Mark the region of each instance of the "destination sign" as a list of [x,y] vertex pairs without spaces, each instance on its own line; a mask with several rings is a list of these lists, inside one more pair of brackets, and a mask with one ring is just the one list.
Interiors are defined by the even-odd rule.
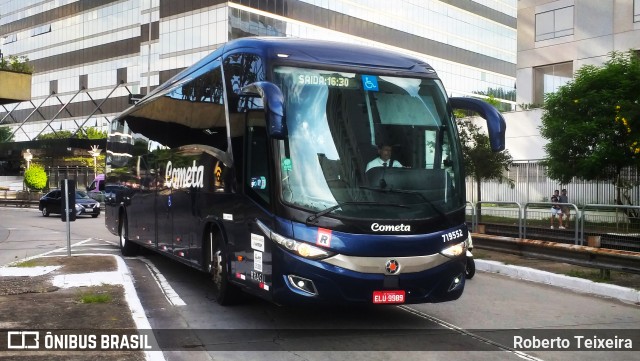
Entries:
[[298,74],[297,79],[298,84],[303,85],[317,85],[330,87],[343,88],[349,88],[353,89],[358,88],[358,83],[354,78],[343,76],[339,74],[327,74],[310,73],[306,74]]

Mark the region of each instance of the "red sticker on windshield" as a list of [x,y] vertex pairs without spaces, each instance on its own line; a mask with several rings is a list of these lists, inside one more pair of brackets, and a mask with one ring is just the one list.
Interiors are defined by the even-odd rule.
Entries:
[[325,247],[330,247],[331,245],[332,230],[322,228],[318,228],[318,233],[316,243],[317,245]]

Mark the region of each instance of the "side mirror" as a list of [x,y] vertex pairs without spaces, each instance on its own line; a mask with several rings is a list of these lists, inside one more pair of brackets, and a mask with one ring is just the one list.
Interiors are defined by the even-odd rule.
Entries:
[[451,97],[449,100],[452,108],[457,109],[468,110],[476,112],[484,119],[486,120],[492,150],[495,152],[501,151],[505,149],[505,141],[506,123],[500,112],[494,107],[488,103],[479,99],[462,97]]
[[268,131],[269,135],[275,139],[285,139],[288,135],[284,114],[284,98],[280,89],[273,83],[265,81],[261,81],[259,82],[251,83],[241,89],[241,95],[250,96],[257,96],[263,99],[265,115],[267,117]]

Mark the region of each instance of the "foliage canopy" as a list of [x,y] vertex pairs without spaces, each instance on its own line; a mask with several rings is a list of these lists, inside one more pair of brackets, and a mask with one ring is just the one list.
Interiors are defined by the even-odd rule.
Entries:
[[11,129],[8,127],[0,127],[0,143],[7,142],[11,142],[13,141],[13,137]]
[[[474,123],[470,118],[459,120],[458,125],[466,175],[474,178],[476,185],[477,202],[482,201],[481,186],[483,181],[490,180],[496,180],[501,183],[506,181],[513,189],[514,185],[513,180],[505,176],[505,172],[508,171],[513,161],[510,153],[506,150],[499,152],[493,152],[491,148],[489,136],[482,131],[481,127]],[[476,215],[480,220],[482,216],[482,211],[481,204],[477,204]]]
[[0,70],[5,70],[17,72],[21,73],[32,74],[34,70],[32,66],[30,65],[28,57],[24,56],[19,56],[11,55],[9,56],[0,58]]
[[25,171],[24,176],[24,180],[27,187],[31,190],[40,191],[47,186],[47,175],[44,169],[41,165],[37,164],[31,164],[29,168]]
[[505,176],[504,172],[509,170],[509,168],[512,163],[512,158],[508,150],[500,152],[493,152],[491,148],[489,137],[482,131],[481,127],[473,123],[472,119],[464,119],[459,121],[458,125],[464,160],[465,169],[467,176],[471,176],[477,181],[481,182],[484,180],[495,180],[511,184],[514,182]]
[[[89,128],[85,129],[81,132],[78,132],[76,136],[79,139],[107,139],[107,132],[99,130],[93,127]],[[67,139],[72,138],[73,132],[66,130],[60,130],[60,131],[42,134],[35,138],[37,140],[54,139]]]
[[631,51],[623,53],[616,52],[610,53],[610,59],[600,67],[589,65],[581,67],[575,74],[573,80],[559,88],[557,92],[546,95],[541,128],[541,135],[549,141],[545,148],[547,155],[545,162],[550,177],[565,184],[569,183],[573,177],[588,180],[608,180],[619,186],[625,186],[620,178],[621,170],[626,167],[640,167],[640,59],[636,53]]

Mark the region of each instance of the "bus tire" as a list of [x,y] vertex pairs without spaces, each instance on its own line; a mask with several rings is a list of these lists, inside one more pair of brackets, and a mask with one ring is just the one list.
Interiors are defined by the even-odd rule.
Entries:
[[467,279],[471,279],[474,277],[475,273],[475,262],[473,258],[469,257],[467,257],[466,265],[465,270],[465,278]]
[[209,252],[207,265],[209,274],[213,284],[212,290],[214,300],[219,304],[225,306],[231,305],[237,303],[239,296],[240,290],[229,281],[228,262],[228,256],[224,242],[218,234],[211,230],[208,233],[208,237],[207,241]]
[[119,239],[121,254],[126,257],[135,256],[138,250],[138,246],[134,243],[128,238],[128,225],[126,213],[122,213],[120,218],[119,227]]

